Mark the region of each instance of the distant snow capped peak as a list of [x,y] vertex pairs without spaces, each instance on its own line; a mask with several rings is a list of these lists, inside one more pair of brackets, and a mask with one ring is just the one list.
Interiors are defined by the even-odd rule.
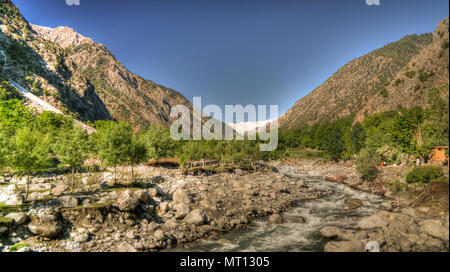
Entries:
[[274,120],[264,120],[266,121],[248,122],[232,123],[228,123],[228,125],[234,129],[237,132],[243,135],[250,133],[256,132],[257,129],[261,127],[265,126],[269,123],[273,121]]

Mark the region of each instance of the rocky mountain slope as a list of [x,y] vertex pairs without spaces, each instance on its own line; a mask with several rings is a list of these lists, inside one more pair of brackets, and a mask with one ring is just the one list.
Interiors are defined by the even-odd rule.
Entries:
[[365,115],[392,109],[396,109],[401,106],[423,105],[426,101],[427,94],[430,88],[437,87],[448,83],[448,18],[440,23],[434,34],[410,35],[354,60],[345,65],[320,86],[306,96],[297,101],[294,106],[278,119],[281,128],[290,129],[305,124],[312,124],[318,122],[332,121],[355,113],[358,120],[363,119]]
[[174,121],[169,118],[171,106],[182,104],[192,108],[191,103],[179,93],[173,90],[144,79],[128,71],[113,55],[105,46],[81,35],[66,27],[60,27],[53,29],[31,25],[24,19],[15,5],[9,0],[0,0],[0,77],[4,80],[13,80],[25,88],[29,89],[37,96],[64,112],[84,121],[107,120],[112,119],[129,121],[137,129],[144,129],[151,125],[158,125],[167,127]]

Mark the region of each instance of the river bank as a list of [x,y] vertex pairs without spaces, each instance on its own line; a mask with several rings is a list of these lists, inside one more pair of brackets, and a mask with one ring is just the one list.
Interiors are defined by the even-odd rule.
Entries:
[[[66,176],[41,177],[33,179],[31,190],[32,203],[21,203],[20,191],[24,184],[23,179],[12,179],[12,185],[0,187],[0,196],[8,201],[8,205],[3,204],[1,210],[3,214],[1,240],[2,251],[132,251],[253,251],[364,251],[368,242],[377,241],[383,251],[437,251],[448,250],[448,213],[432,214],[426,207],[410,208],[390,194],[382,185],[361,183],[353,165],[330,164],[312,160],[289,161],[273,164],[275,171],[249,173],[239,170],[234,173],[224,173],[212,175],[184,176],[176,169],[157,168],[142,166],[137,169],[143,182],[124,185],[113,184],[113,175],[109,172],[81,174],[77,190],[72,191],[66,186]],[[408,246],[404,241],[406,236],[409,242]]]

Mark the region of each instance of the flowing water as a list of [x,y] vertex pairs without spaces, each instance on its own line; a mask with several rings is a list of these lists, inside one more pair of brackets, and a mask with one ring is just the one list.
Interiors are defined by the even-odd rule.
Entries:
[[[267,220],[254,222],[247,229],[243,230],[234,231],[221,235],[217,241],[202,241],[189,244],[187,248],[175,248],[174,251],[201,251],[209,252],[213,251],[224,252],[232,251],[235,252],[244,252],[248,251],[255,252],[261,251],[266,252],[277,251],[286,252],[323,251],[324,242],[320,235],[320,230],[326,226],[345,226],[353,223],[362,216],[367,216],[373,214],[378,211],[383,200],[380,196],[354,190],[349,187],[339,183],[324,181],[323,177],[313,177],[289,172],[295,167],[282,167],[282,172],[287,173],[291,176],[303,180],[308,187],[320,190],[328,190],[333,192],[331,195],[313,200],[300,201],[286,213],[282,214],[288,223],[277,225],[268,223]],[[353,212],[345,212],[343,209],[344,201],[349,198],[358,198],[364,202],[364,206]],[[292,223],[292,219],[300,217],[306,218],[306,223]]]

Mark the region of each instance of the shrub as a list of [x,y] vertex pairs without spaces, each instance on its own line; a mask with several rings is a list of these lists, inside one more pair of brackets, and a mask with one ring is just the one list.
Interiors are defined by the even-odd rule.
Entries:
[[357,166],[357,169],[361,176],[360,176],[362,180],[368,181],[372,181],[376,179],[378,174],[378,168],[372,164],[362,164]]
[[366,149],[363,149],[360,153],[358,157],[357,164],[357,170],[360,174],[360,178],[363,180],[368,181],[372,181],[376,179],[378,175],[378,170],[377,165],[378,161],[377,158],[377,154],[375,154]]
[[419,167],[415,167],[409,170],[406,175],[406,181],[409,183],[413,183],[422,182],[427,183],[432,180],[442,177],[444,174],[442,168],[437,166],[423,166]]

